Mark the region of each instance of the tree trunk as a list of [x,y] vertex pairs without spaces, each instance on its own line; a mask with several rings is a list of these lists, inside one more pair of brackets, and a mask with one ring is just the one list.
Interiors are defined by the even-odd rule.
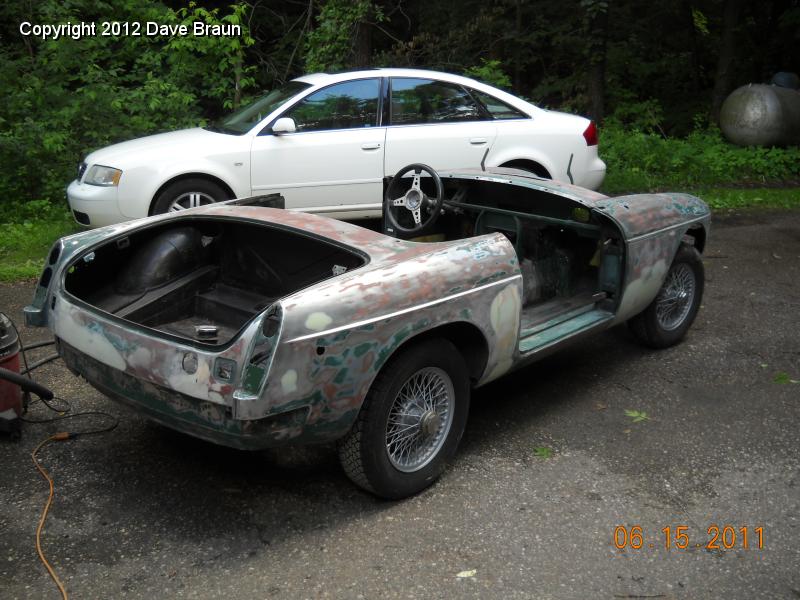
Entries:
[[364,21],[360,21],[357,26],[356,34],[354,58],[354,68],[366,68],[370,67],[372,46],[372,26],[368,23]]
[[599,122],[604,118],[605,104],[605,84],[606,56],[608,21],[608,8],[602,10],[598,10],[590,21],[588,34],[589,38],[589,71],[588,88],[590,99],[590,116],[594,121]]
[[686,21],[686,25],[689,31],[690,41],[689,65],[690,83],[692,92],[696,95],[700,90],[700,76],[698,56],[698,51],[697,34],[694,22],[694,18],[692,10],[692,3],[688,0],[684,0],[682,4],[682,10]]
[[515,40],[513,54],[514,59],[513,86],[514,91],[518,94],[522,94],[521,85],[521,42],[519,41],[522,35],[522,0],[516,0],[515,7]]
[[712,97],[711,117],[713,122],[719,123],[720,108],[726,97],[730,93],[733,79],[733,71],[736,52],[736,35],[741,10],[742,0],[725,0],[723,11],[723,17],[720,50]]

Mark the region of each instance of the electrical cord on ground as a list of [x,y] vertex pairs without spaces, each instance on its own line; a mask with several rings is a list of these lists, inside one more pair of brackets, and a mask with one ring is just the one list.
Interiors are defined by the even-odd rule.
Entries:
[[[50,400],[45,400],[44,398],[40,398],[41,402],[49,409],[54,412],[61,414],[67,413],[71,411],[71,404],[69,400],[56,396]],[[62,406],[56,406],[52,403],[52,399],[62,403]]]
[[[19,417],[23,422],[34,424],[52,423],[58,421],[90,416],[100,416],[110,418],[113,422],[105,427],[76,432],[62,431],[47,437],[38,444],[31,453],[33,463],[44,479],[49,483],[49,495],[41,514],[36,531],[36,547],[38,555],[60,592],[63,600],[69,600],[66,588],[45,556],[42,549],[41,538],[43,529],[54,498],[55,488],[54,481],[47,471],[38,461],[37,455],[47,444],[58,441],[64,441],[78,437],[109,432],[116,428],[119,424],[119,420],[111,414],[100,411],[88,411],[66,414],[71,411],[72,405],[69,400],[54,395],[50,401],[39,395],[39,400],[50,410],[58,414],[58,416],[46,419],[31,419]],[[55,340],[34,343],[26,347],[13,320],[9,319],[19,341],[24,367],[19,375],[26,375],[32,381],[30,372],[41,366],[59,358],[59,354],[55,354],[30,364],[25,351],[55,344]],[[52,400],[58,401],[61,406],[54,404]],[[50,391],[45,390],[50,398]]]
[[98,415],[112,418],[114,422],[107,427],[92,430],[73,432],[62,431],[47,437],[38,444],[31,453],[33,463],[44,479],[49,483],[49,493],[47,501],[42,511],[36,531],[36,547],[38,556],[61,593],[63,600],[68,600],[68,594],[63,584],[43,553],[41,542],[41,536],[54,496],[55,485],[54,481],[47,471],[37,460],[37,454],[46,444],[57,441],[64,441],[78,437],[109,432],[118,426],[119,420],[112,415],[98,411],[87,411],[68,415],[64,415],[44,420],[24,420],[31,423],[45,423],[91,415]]
[[80,417],[91,416],[98,416],[110,418],[114,420],[113,424],[105,428],[81,432],[72,432],[70,436],[75,437],[79,435],[88,435],[98,433],[103,433],[111,431],[117,427],[119,423],[118,419],[108,413],[97,411],[84,411],[84,412],[62,415],[47,419],[36,420],[26,419],[22,419],[25,423],[38,424],[52,423],[58,421]]
[[42,511],[36,531],[36,547],[38,555],[62,595],[63,600],[68,600],[68,595],[64,586],[53,568],[47,560],[43,552],[41,544],[41,533],[54,497],[54,482],[47,471],[40,465],[36,457],[37,453],[47,444],[56,441],[63,441],[70,438],[69,432],[59,432],[41,441],[30,454],[34,464],[42,476],[49,483],[49,494],[48,499]]

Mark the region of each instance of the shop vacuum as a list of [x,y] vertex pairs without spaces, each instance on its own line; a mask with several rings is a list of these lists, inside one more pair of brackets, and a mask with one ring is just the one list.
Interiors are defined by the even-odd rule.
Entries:
[[21,418],[27,406],[28,395],[32,392],[45,400],[53,399],[53,393],[45,387],[38,384],[21,374],[20,369],[19,353],[21,348],[19,338],[9,318],[4,314],[0,312],[0,434],[9,434],[12,439],[19,439],[21,430]]

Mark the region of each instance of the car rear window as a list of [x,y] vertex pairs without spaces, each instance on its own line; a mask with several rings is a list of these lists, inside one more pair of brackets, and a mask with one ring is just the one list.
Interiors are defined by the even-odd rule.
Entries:
[[470,89],[470,93],[480,102],[492,116],[493,119],[500,120],[528,118],[528,116],[504,102],[486,93],[474,89]]

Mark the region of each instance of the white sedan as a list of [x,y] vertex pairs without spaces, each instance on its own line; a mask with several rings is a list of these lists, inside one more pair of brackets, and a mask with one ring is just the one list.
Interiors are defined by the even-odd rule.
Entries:
[[337,74],[313,74],[297,78],[209,126],[144,137],[103,148],[88,155],[78,170],[78,178],[67,187],[67,197],[75,218],[80,224],[95,227],[234,198],[278,192],[286,198],[286,208],[351,218],[379,215],[385,178],[409,163],[424,163],[438,170],[485,166],[505,166],[594,189],[602,183],[606,168],[597,151],[597,130],[594,123],[582,117],[542,109],[503,91],[462,76],[415,69],[375,69]]

